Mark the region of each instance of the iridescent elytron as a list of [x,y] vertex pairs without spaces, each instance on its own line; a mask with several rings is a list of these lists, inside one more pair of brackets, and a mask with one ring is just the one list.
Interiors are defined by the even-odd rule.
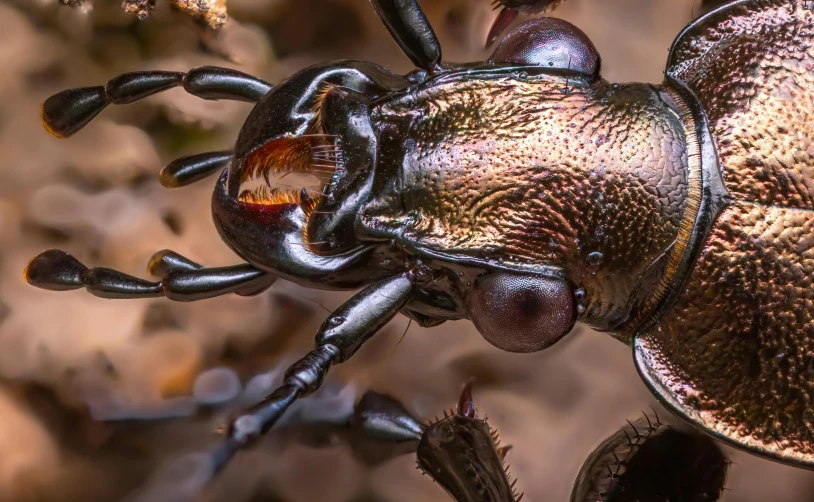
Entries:
[[684,419],[733,444],[785,462],[814,467],[814,171],[814,12],[800,0],[739,0],[699,18],[680,34],[671,50],[663,84],[611,84],[600,77],[600,56],[583,31],[561,20],[546,18],[521,23],[500,42],[489,62],[445,64],[435,36],[415,0],[374,0],[372,4],[398,43],[419,69],[403,77],[365,61],[335,61],[310,67],[274,86],[231,70],[206,67],[186,73],[144,72],[117,76],[105,86],[69,90],[49,98],[42,107],[46,127],[57,136],[71,136],[109,103],[128,103],[175,85],[206,99],[239,99],[257,102],[232,151],[176,160],[161,175],[166,186],[182,185],[228,166],[216,184],[212,212],[221,236],[247,264],[210,270],[169,251],[158,254],[149,267],[163,279],[153,283],[104,268],[87,268],[68,255],[52,249],[33,259],[26,272],[27,281],[49,290],[85,288],[106,298],[157,297],[188,301],[229,293],[256,294],[280,277],[308,287],[363,289],[327,319],[316,336],[316,349],[289,368],[285,382],[262,403],[234,419],[223,458],[268,429],[294,400],[315,390],[330,365],[344,361],[399,311],[426,327],[468,317],[491,344],[516,353],[542,350],[567,335],[577,320],[632,345],[638,370],[659,399]]
[[625,426],[607,438],[588,456],[575,481],[569,502],[716,502],[723,494],[729,463],[718,445],[707,436],[691,431],[682,430],[663,424],[655,410],[651,416],[645,415],[634,423],[629,421]]

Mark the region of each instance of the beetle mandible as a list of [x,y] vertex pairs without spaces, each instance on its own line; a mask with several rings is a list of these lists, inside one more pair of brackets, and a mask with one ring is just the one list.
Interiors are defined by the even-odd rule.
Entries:
[[663,84],[611,84],[599,76],[600,56],[584,32],[564,21],[546,18],[524,22],[502,39],[489,61],[462,65],[442,63],[438,41],[415,0],[371,0],[375,10],[417,69],[403,77],[366,61],[334,61],[306,68],[275,86],[233,70],[205,66],[188,72],[142,72],[119,75],[104,86],[67,90],[46,100],[41,111],[46,128],[59,137],[71,136],[110,103],[123,105],[177,85],[204,99],[233,99],[256,102],[232,150],[178,159],[160,173],[165,186],[181,186],[222,169],[211,204],[219,235],[247,264],[208,269],[170,251],[158,252],[148,268],[163,279],[155,283],[103,268],[87,268],[68,254],[52,249],[33,259],[24,273],[29,283],[52,291],[84,288],[103,298],[165,297],[185,302],[229,293],[256,294],[280,277],[313,288],[362,289],[329,317],[316,334],[316,348],[289,368],[283,384],[265,400],[232,421],[223,459],[270,428],[293,401],[314,391],[331,365],[345,361],[399,311],[425,327],[468,317],[489,342],[509,352],[531,352],[549,347],[568,333],[577,320],[630,344],[640,376],[669,409],[707,432],[754,453],[796,465],[814,468],[814,288],[814,19],[814,12],[798,0],[736,0],[697,19],[678,36],[670,51]]

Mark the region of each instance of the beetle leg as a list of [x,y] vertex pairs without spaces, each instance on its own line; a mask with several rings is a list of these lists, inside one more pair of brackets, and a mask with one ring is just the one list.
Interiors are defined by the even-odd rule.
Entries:
[[493,44],[497,39],[511,24],[518,15],[519,11],[505,6],[500,12],[494,22],[488,34],[485,46],[487,48]]
[[414,291],[414,276],[410,273],[405,273],[374,283],[352,297],[329,316],[319,329],[315,338],[315,349],[291,365],[287,370],[282,384],[262,401],[235,418],[229,426],[229,438],[223,449],[234,452],[234,445],[245,445],[266,432],[296,399],[309,395],[319,388],[325,375],[332,364],[345,361],[355,353],[359,347],[382,327],[408,302]]
[[[353,415],[349,417],[347,425],[350,429],[349,442],[355,457],[366,465],[378,466],[394,458],[409,454],[414,454],[426,427],[410,414],[400,402],[386,395],[368,390],[354,408]],[[157,500],[200,500],[207,485],[243,444],[232,437],[206,451],[185,454],[167,467],[155,472],[145,484],[125,500],[131,502],[153,502]]]
[[378,15],[402,50],[417,67],[432,72],[440,70],[441,50],[437,37],[416,0],[370,0]]
[[44,252],[33,259],[26,268],[24,275],[28,283],[40,288],[59,291],[78,289],[83,287],[96,296],[112,299],[165,297],[177,301],[194,301],[236,292],[250,294],[270,285],[269,274],[249,264],[223,267],[192,269],[190,265],[195,263],[182,258],[178,263],[186,261],[186,265],[167,268],[160,281],[155,282],[131,276],[115,270],[101,267],[89,269],[69,254],[59,250],[52,249]]
[[154,94],[180,85],[190,94],[209,100],[225,99],[252,102],[258,102],[273,86],[260,79],[232,69],[208,66],[193,69],[188,72],[150,71],[126,73],[113,78],[106,85],[65,90],[50,97],[42,105],[41,112],[43,123],[47,131],[60,138],[65,138],[74,134],[88,123],[109,104],[129,104]]
[[347,440],[355,458],[365,464],[372,466],[380,465],[394,458],[409,454],[415,454],[419,442],[427,426],[421,422],[406,409],[402,403],[390,396],[373,391],[367,391],[355,405],[352,414],[347,421],[348,433]]
[[217,152],[209,152],[185,156],[173,161],[162,169],[159,176],[161,184],[166,188],[175,188],[185,186],[209,176],[227,167],[232,159],[232,151],[219,151]]
[[369,391],[361,398],[355,409],[349,424],[352,430],[367,438],[391,442],[402,443],[406,442],[417,444],[427,427],[409,413],[402,403],[387,395]]

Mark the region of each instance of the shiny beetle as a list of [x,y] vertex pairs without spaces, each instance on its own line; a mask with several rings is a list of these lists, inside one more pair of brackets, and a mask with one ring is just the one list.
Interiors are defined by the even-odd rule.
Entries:
[[181,186],[229,165],[217,181],[212,202],[214,220],[222,238],[247,264],[208,269],[168,251],[157,254],[149,269],[163,278],[155,283],[103,268],[89,269],[65,253],[50,249],[32,260],[24,275],[31,284],[54,291],[82,288],[104,298],[166,297],[186,302],[229,293],[256,294],[280,277],[313,288],[363,289],[326,319],[316,335],[316,348],[289,368],[284,383],[265,400],[232,421],[222,459],[268,430],[293,401],[317,389],[330,365],[345,361],[399,311],[426,327],[468,317],[489,342],[509,352],[534,352],[550,346],[569,333],[577,320],[630,344],[640,376],[670,410],[718,438],[761,455],[800,466],[814,467],[814,120],[814,12],[800,0],[736,0],[701,17],[679,34],[670,51],[663,85],[612,84],[599,77],[600,57],[585,33],[565,21],[545,17],[520,24],[500,42],[489,61],[462,65],[442,64],[439,43],[415,0],[372,0],[374,8],[417,70],[402,77],[370,62],[338,61],[312,66],[274,86],[232,70],[207,67],[185,72],[143,72],[120,75],[103,86],[63,91],[44,102],[41,115],[48,130],[61,138],[75,133],[107,105],[129,103],[175,85],[205,99],[257,101],[232,151],[186,157],[170,164],[160,175],[165,186]]

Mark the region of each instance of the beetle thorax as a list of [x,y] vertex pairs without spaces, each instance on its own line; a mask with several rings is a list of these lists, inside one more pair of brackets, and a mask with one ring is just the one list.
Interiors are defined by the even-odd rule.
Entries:
[[398,127],[402,132],[384,152],[400,152],[401,158],[379,158],[379,168],[385,161],[400,166],[400,205],[377,206],[365,215],[369,226],[400,239],[408,247],[524,268],[546,267],[559,269],[575,285],[586,288],[588,299],[582,320],[600,329],[619,328],[627,319],[639,280],[645,269],[675,241],[687,196],[687,183],[684,133],[678,115],[662,101],[658,89],[644,85],[612,86],[603,80],[589,82],[556,76],[514,76],[479,80],[459,80],[431,87],[406,100],[387,103],[375,111],[379,128]]

